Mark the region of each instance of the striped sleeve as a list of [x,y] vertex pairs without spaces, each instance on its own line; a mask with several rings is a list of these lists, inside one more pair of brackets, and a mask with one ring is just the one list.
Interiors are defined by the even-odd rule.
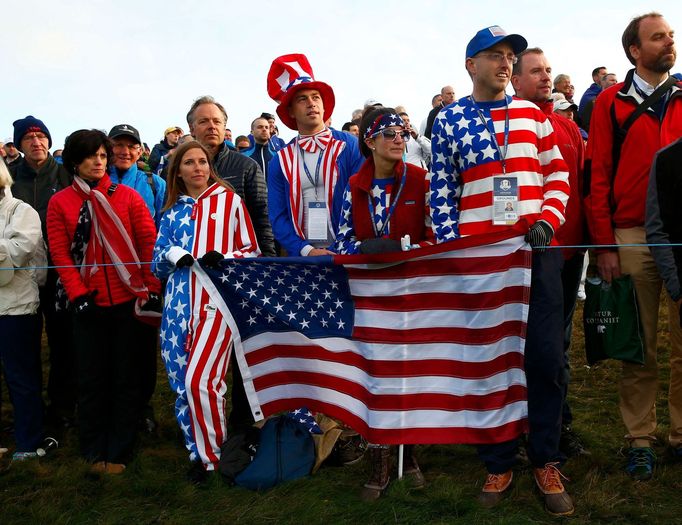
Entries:
[[570,192],[568,168],[558,148],[556,135],[550,122],[542,112],[538,110],[537,126],[538,148],[538,158],[543,178],[543,200],[539,219],[546,220],[556,232],[565,221],[565,212]]

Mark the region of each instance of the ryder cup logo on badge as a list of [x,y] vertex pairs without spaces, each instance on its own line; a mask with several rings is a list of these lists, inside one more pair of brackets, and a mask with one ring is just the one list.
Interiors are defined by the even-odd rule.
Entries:
[[493,37],[505,36],[507,34],[506,33],[501,27],[497,26],[492,26],[488,29]]
[[516,189],[517,181],[512,178],[500,178],[498,179],[494,179],[494,185],[496,186],[494,189],[494,194],[497,196],[517,196]]

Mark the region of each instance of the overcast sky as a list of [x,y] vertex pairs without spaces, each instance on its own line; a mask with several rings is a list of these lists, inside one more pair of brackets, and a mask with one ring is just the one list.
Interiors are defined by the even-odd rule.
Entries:
[[[187,130],[185,115],[195,97],[211,94],[226,107],[233,136],[248,133],[251,120],[263,111],[274,112],[275,104],[266,93],[266,74],[275,56],[296,52],[307,54],[317,79],[331,84],[337,98],[332,123],[338,129],[365,100],[372,97],[387,105],[404,105],[417,124],[427,115],[431,98],[445,83],[454,85],[457,97],[469,94],[472,86],[464,68],[465,45],[480,28],[495,24],[526,37],[530,45],[543,48],[556,73],[570,73],[578,98],[591,82],[590,73],[596,65],[605,65],[622,79],[630,66],[619,43],[623,30],[632,17],[652,9],[660,10],[674,29],[682,27],[682,2],[613,0],[567,2],[416,0],[274,1],[268,0],[244,1],[77,0],[23,1],[2,0],[1,41],[3,78],[0,89],[0,140],[13,135],[12,121],[30,114],[42,119],[51,131],[55,148],[62,145],[66,134],[81,128],[109,129],[117,123],[134,124],[150,147],[161,140],[164,128],[176,124]],[[279,122],[280,134],[287,140],[295,134]]]

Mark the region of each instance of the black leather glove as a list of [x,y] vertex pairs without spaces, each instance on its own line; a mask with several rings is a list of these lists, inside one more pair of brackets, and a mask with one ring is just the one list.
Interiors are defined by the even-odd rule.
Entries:
[[377,254],[401,251],[401,244],[399,241],[383,237],[381,238],[374,238],[361,241],[359,249],[361,254]]
[[553,237],[554,233],[549,223],[543,220],[537,220],[530,228],[525,237],[525,241],[529,243],[532,248],[540,252],[543,252],[545,247],[549,245]]
[[175,264],[176,268],[191,267],[194,263],[194,259],[192,255],[190,254],[186,254],[180,258]]
[[95,293],[90,293],[77,297],[72,303],[72,307],[77,316],[82,317],[86,317],[91,315],[95,310],[96,306],[94,301]]
[[144,311],[151,311],[161,313],[162,311],[162,306],[161,297],[157,293],[150,292],[148,300],[142,305],[140,309]]
[[225,258],[223,254],[214,250],[211,250],[202,256],[199,260],[203,265],[212,268],[216,268],[219,262],[221,262]]

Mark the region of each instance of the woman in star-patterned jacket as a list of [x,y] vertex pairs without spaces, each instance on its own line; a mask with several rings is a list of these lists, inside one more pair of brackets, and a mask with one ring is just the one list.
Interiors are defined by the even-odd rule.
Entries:
[[225,320],[197,279],[194,271],[196,258],[210,267],[226,257],[254,257],[260,254],[251,219],[240,197],[223,181],[217,177],[211,166],[209,153],[198,142],[192,141],[179,147],[172,158],[168,174],[168,196],[154,251],[152,270],[159,278],[167,279],[166,296],[160,335],[162,355],[172,389],[177,395],[175,410],[193,466],[193,482],[205,478],[205,472],[216,469],[226,431],[224,411],[226,386],[224,379],[229,361],[231,333]]
[[[401,251],[401,238],[409,234],[409,245],[431,244],[433,238],[428,204],[429,200],[429,184],[425,170],[403,161],[406,140],[409,134],[401,117],[391,108],[383,107],[366,112],[363,116],[360,128],[360,148],[366,159],[359,171],[350,178],[344,197],[335,248],[341,254],[363,253],[368,254]],[[369,444],[371,474],[361,493],[362,499],[371,500],[379,498],[387,488],[390,480],[390,458],[388,445]],[[413,445],[405,445],[405,476],[416,486],[423,486],[424,479],[413,453]]]

